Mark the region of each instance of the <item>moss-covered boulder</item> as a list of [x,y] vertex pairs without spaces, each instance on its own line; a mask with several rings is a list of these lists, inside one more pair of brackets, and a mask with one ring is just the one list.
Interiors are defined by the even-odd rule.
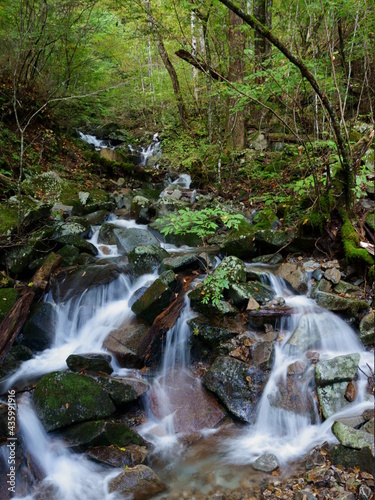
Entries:
[[82,449],[93,446],[114,446],[120,448],[126,447],[131,443],[136,444],[141,446],[145,444],[144,440],[134,431],[131,430],[125,423],[113,421],[100,420],[92,421],[75,424],[60,431],[65,440],[70,447]]
[[172,290],[162,279],[158,278],[154,282],[133,304],[131,307],[132,311],[139,317],[145,320],[149,323],[152,324],[155,319],[169,304],[172,297]]
[[82,238],[87,238],[89,233],[89,229],[84,225],[80,223],[76,222],[62,222],[56,224],[54,234],[54,239],[57,239],[63,237],[76,235]]
[[319,361],[315,367],[315,381],[318,386],[323,386],[339,382],[350,381],[353,379],[357,371],[360,359],[360,354],[354,352],[354,354],[338,356],[331,359]]
[[347,381],[339,382],[324,386],[325,387],[317,387],[317,391],[320,405],[324,418],[328,418],[347,407],[350,403],[345,397],[346,390],[348,385]]
[[246,265],[242,260],[237,257],[232,255],[225,257],[219,265],[214,272],[214,276],[219,271],[224,272],[231,284],[232,283],[242,283],[246,282]]
[[166,487],[164,484],[152,469],[144,465],[136,465],[135,467],[125,470],[109,482],[109,493],[117,493],[124,497],[128,497],[134,500],[146,500],[155,495],[164,491]]
[[114,230],[116,227],[113,223],[104,222],[100,228],[98,236],[98,243],[109,245],[113,245],[115,244],[114,235]]
[[65,245],[64,247],[60,249],[57,253],[62,257],[61,265],[64,267],[68,267],[73,266],[78,263],[79,257],[79,249],[72,245]]
[[96,446],[86,451],[86,456],[93,461],[117,468],[128,468],[143,463],[146,459],[149,453],[146,447],[131,444],[124,448],[117,448],[113,446]]
[[152,245],[146,245],[142,246],[139,246],[135,248],[128,253],[128,258],[131,270],[133,275],[137,277],[143,274],[152,273],[155,267],[157,267],[164,259],[168,257],[168,252],[162,248],[158,246]]
[[375,330],[375,326],[374,313],[373,311],[368,314],[362,318],[359,327],[359,337],[361,341],[364,345],[374,345]]
[[257,244],[259,246],[265,251],[275,251],[282,248],[288,244],[294,239],[294,235],[285,231],[281,230],[265,229],[261,229],[255,231],[254,237]]
[[243,259],[248,259],[256,255],[256,248],[254,238],[254,227],[245,221],[241,221],[238,229],[233,229],[229,232],[225,234],[219,235],[209,239],[209,243],[212,244],[219,245],[221,252],[227,255],[231,255]]
[[358,430],[348,426],[336,420],[332,426],[332,431],[342,445],[350,448],[359,450],[365,447],[374,447],[374,438],[373,434],[367,433],[360,429]]
[[203,344],[211,349],[217,347],[222,341],[226,341],[231,339],[240,333],[242,329],[238,322],[234,320],[226,319],[225,322],[216,320],[214,318],[210,318],[200,315],[188,321],[188,324],[192,331],[193,335],[193,340]]
[[116,406],[122,406],[125,404],[136,400],[148,391],[150,388],[149,384],[141,379],[138,379],[130,377],[125,377],[117,378],[101,375],[94,378],[109,394],[112,400]]
[[0,288],[0,324],[15,304],[18,298],[18,292],[13,288]]
[[32,306],[30,315],[22,330],[21,341],[22,345],[26,346],[34,352],[42,351],[50,347],[54,339],[54,335],[56,322],[56,311],[53,305],[47,302],[41,302]]
[[188,295],[190,300],[191,306],[194,310],[202,314],[207,317],[211,317],[230,316],[236,316],[239,312],[238,308],[228,302],[224,300],[220,300],[214,304],[210,302],[206,302],[204,299],[205,295],[204,287],[202,284],[198,284]]
[[168,257],[164,258],[160,266],[159,271],[162,272],[166,270],[171,270],[177,273],[184,270],[188,269],[197,268],[199,267],[199,258],[197,254],[193,253],[188,253],[179,255],[172,257]]
[[18,210],[17,206],[9,204],[0,204],[0,236],[4,237],[9,236],[17,229],[18,221]]
[[53,372],[43,377],[38,383],[33,395],[33,401],[37,413],[47,431],[58,429],[79,422],[90,420],[99,419],[110,415],[115,411],[115,407],[107,391],[91,378],[86,376],[73,373]]
[[21,364],[21,363],[30,359],[33,357],[33,353],[28,347],[21,345],[13,345],[4,360],[0,364],[0,379],[4,377],[8,376],[18,368]]
[[88,353],[86,354],[71,354],[66,360],[67,365],[70,370],[76,372],[80,372],[82,371],[92,373],[99,373],[101,372],[109,374],[113,373],[113,369],[110,363],[111,361],[111,356],[107,354],[97,353]]
[[358,312],[370,308],[367,302],[347,297],[342,297],[338,295],[320,291],[315,292],[315,299],[317,304],[321,307],[328,310],[337,312],[341,312],[345,314],[349,317],[355,317]]
[[66,236],[61,236],[55,239],[60,245],[72,245],[77,248],[80,252],[84,252],[90,254],[94,256],[98,255],[98,251],[96,247],[91,243],[87,241],[79,235],[64,235]]
[[352,468],[359,467],[361,471],[364,471],[372,475],[373,475],[374,471],[374,452],[373,448],[369,447],[364,447],[359,450],[353,449],[340,444],[334,446],[330,453],[330,461],[335,465]]
[[263,304],[271,300],[275,297],[275,293],[273,289],[269,286],[258,282],[247,282],[249,283],[242,284],[234,283],[230,284],[228,291],[225,292],[225,297],[232,300],[237,307],[241,307],[247,304],[251,297],[255,299],[258,303]]
[[10,273],[15,274],[21,273],[27,269],[30,262],[37,256],[37,252],[35,248],[35,244],[29,242],[23,246],[15,248],[9,252],[6,256],[6,264],[8,269]]

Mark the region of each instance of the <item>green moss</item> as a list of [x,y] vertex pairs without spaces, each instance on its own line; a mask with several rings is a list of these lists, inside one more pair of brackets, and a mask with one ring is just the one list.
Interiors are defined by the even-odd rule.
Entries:
[[254,220],[256,223],[256,229],[271,229],[274,222],[276,222],[278,219],[272,209],[268,208],[266,208],[258,213],[255,217]]
[[15,289],[11,288],[2,288],[4,289],[0,289],[0,323],[5,317],[9,312],[13,306],[16,302],[18,297],[18,293]]
[[374,260],[372,256],[368,253],[366,249],[360,247],[360,241],[359,237],[347,216],[344,216],[344,223],[341,229],[341,235],[344,248],[345,255],[347,262],[363,262],[370,266],[374,266]]
[[18,208],[15,206],[0,205],[0,235],[6,234],[13,231],[17,227],[18,217]]

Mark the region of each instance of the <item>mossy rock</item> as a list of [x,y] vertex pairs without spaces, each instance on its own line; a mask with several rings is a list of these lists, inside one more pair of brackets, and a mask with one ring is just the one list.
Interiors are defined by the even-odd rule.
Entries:
[[69,183],[61,178],[56,172],[49,171],[41,174],[33,175],[22,182],[22,191],[27,194],[39,199],[47,199],[51,201],[59,199],[63,191],[68,185]]
[[57,252],[60,256],[61,254],[62,259],[61,263],[63,267],[69,267],[74,265],[78,263],[79,255],[79,251],[75,246],[71,245],[65,245],[64,247]]
[[154,281],[154,282],[142,295],[139,299],[135,301],[131,308],[134,313],[139,317],[145,320],[150,324],[152,324],[156,317],[169,305],[172,295],[172,289],[159,278]]
[[220,264],[214,272],[214,276],[219,270],[225,271],[225,275],[227,276],[230,283],[246,283],[246,265],[242,260],[235,256],[231,255],[224,258]]
[[362,319],[359,326],[359,337],[361,341],[364,345],[373,345],[374,343],[375,322],[374,317],[374,312],[372,311],[363,318]]
[[62,430],[62,435],[69,445],[73,447],[85,448],[95,446],[114,446],[121,448],[128,446],[130,443],[139,445],[141,446],[145,444],[144,440],[135,432],[130,429],[127,424],[110,421],[100,420],[87,422],[74,425],[66,429]]
[[114,235],[114,231],[116,227],[115,225],[107,222],[103,224],[102,225],[99,231],[98,239],[98,243],[103,244],[109,245],[113,245],[115,244]]
[[225,292],[225,296],[233,301],[233,302],[237,307],[241,307],[247,304],[249,299],[252,297],[259,303],[262,304],[271,300],[274,298],[275,294],[274,290],[270,286],[257,282],[249,282],[245,284],[241,284],[233,283],[229,286],[229,290]]
[[339,356],[331,359],[319,361],[315,367],[315,381],[318,386],[323,386],[339,382],[347,381],[348,382],[353,379],[357,371],[360,359],[360,355],[357,353]]
[[254,242],[254,227],[245,221],[241,221],[238,229],[232,229],[229,233],[216,236],[207,240],[211,244],[218,244],[222,252],[227,255],[231,255],[242,259],[252,258],[256,253],[256,248]]
[[203,303],[204,293],[204,288],[202,284],[200,284],[193,289],[188,295],[190,300],[192,309],[200,313],[209,318],[213,316],[217,317],[224,316],[235,316],[240,312],[237,308],[228,302],[224,300],[220,300],[217,304],[214,305],[210,303]]
[[17,301],[18,297],[18,292],[13,288],[1,288],[0,291],[0,323],[2,322]]
[[227,325],[220,322],[213,322],[211,317],[210,320],[204,316],[198,316],[188,321],[188,324],[192,331],[193,335],[193,340],[197,339],[198,341],[211,348],[217,347],[220,343],[220,342],[229,340],[238,335],[239,331],[237,323]]
[[17,229],[18,221],[18,208],[12,205],[0,204],[0,235],[9,235]]
[[0,378],[7,377],[13,372],[15,372],[22,363],[32,358],[33,354],[31,350],[27,347],[22,345],[13,345],[9,351],[5,358],[0,365]]
[[92,255],[93,256],[97,256],[98,252],[97,248],[91,243],[87,241],[79,235],[73,234],[62,236],[55,238],[57,242],[63,245],[72,245],[77,248],[80,252],[84,252]]
[[133,275],[137,277],[143,274],[152,273],[155,267],[157,267],[162,261],[164,259],[168,257],[168,252],[160,247],[153,245],[143,245],[135,248],[128,253],[128,258],[129,262]]
[[34,259],[37,254],[34,244],[27,243],[27,244],[21,247],[15,248],[9,252],[6,256],[6,263],[9,270],[11,274],[17,274],[21,273],[27,269],[30,262]]
[[110,364],[111,360],[111,356],[106,354],[96,353],[89,353],[85,354],[73,354],[69,355],[66,361],[68,367],[71,371],[76,372],[82,372],[99,373],[101,372],[109,374],[113,373],[113,369]]
[[334,446],[330,454],[330,461],[335,465],[352,468],[359,467],[361,471],[364,471],[372,475],[373,475],[374,471],[374,452],[373,448],[369,447],[364,447],[359,450],[356,450],[339,444]]
[[266,229],[261,230],[257,230],[255,233],[255,240],[260,246],[266,250],[277,250],[285,246],[293,240],[294,236],[286,231],[280,230]]
[[185,270],[189,268],[195,268],[199,267],[199,262],[197,254],[193,253],[187,253],[189,254],[184,254],[171,257],[166,257],[162,262],[159,269],[159,272],[167,270],[171,270],[177,273],[181,271]]
[[342,241],[344,247],[345,255],[347,262],[360,262],[364,263],[369,266],[374,266],[374,257],[370,255],[366,249],[360,247],[360,242],[359,237],[348,218],[344,216],[344,223],[341,229],[341,233]]
[[22,330],[21,343],[30,349],[34,352],[42,351],[50,347],[54,339],[54,335],[56,320],[56,311],[53,305],[47,302],[40,302],[33,305],[31,311],[30,315]]
[[366,223],[372,230],[373,232],[375,229],[375,214],[374,209],[367,214],[365,221],[366,219]]
[[111,415],[115,411],[115,407],[107,392],[96,382],[92,378],[74,373],[53,372],[43,377],[38,383],[33,395],[33,401],[37,413],[47,431],[58,429],[79,422],[101,418]]
[[278,218],[271,208],[267,208],[262,210],[255,216],[254,221],[256,230],[267,229],[273,229],[274,224],[278,221]]
[[369,304],[367,302],[346,297],[342,297],[338,295],[320,291],[315,292],[315,297],[316,303],[321,307],[333,311],[342,312],[348,317],[354,318],[359,312],[365,310],[369,308]]
[[68,236],[78,236],[82,238],[87,238],[89,234],[89,230],[86,225],[87,224],[83,225],[77,222],[62,222],[56,224],[54,233],[53,237],[56,239]]

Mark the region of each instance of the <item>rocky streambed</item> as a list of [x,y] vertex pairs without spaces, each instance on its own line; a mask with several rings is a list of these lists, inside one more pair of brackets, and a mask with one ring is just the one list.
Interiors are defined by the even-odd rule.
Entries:
[[[62,180],[52,173],[35,180],[43,192],[56,192],[53,203],[37,205],[30,212],[34,221],[49,220],[27,243],[3,251],[4,272],[0,293],[3,300],[1,387],[3,395],[1,429],[4,478],[9,470],[8,390],[18,394],[16,483],[18,497],[51,498],[149,498],[159,494],[161,498],[372,498],[374,461],[373,356],[374,314],[366,297],[366,283],[343,261],[305,256],[306,240],[288,232],[258,226],[242,206],[223,205],[228,213],[239,212],[245,217],[237,230],[222,229],[202,246],[197,236],[169,234],[165,242],[156,219],[185,207],[211,207],[218,201],[190,189],[186,176],[162,186],[146,185],[130,190],[121,179],[113,193],[71,193]],[[202,280],[206,273],[227,278],[222,297],[214,303],[205,300],[206,290]],[[1,498],[9,498],[12,492],[4,485]]]

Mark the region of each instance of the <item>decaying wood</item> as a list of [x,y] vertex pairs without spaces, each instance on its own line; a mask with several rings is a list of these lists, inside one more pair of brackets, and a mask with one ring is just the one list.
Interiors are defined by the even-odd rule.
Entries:
[[179,317],[184,304],[184,298],[190,284],[193,280],[195,276],[181,277],[179,290],[176,298],[162,313],[157,316],[138,348],[138,357],[143,361],[146,366],[152,364],[159,359],[162,351],[161,347],[166,334],[174,325]]
[[32,279],[35,288],[39,290],[44,291],[48,284],[50,276],[56,268],[60,265],[62,260],[62,256],[53,252],[51,252],[47,257],[45,261],[39,269],[37,270]]
[[21,296],[0,325],[0,361],[4,358],[27,319],[31,305],[35,296],[34,292],[29,292],[22,296]]

